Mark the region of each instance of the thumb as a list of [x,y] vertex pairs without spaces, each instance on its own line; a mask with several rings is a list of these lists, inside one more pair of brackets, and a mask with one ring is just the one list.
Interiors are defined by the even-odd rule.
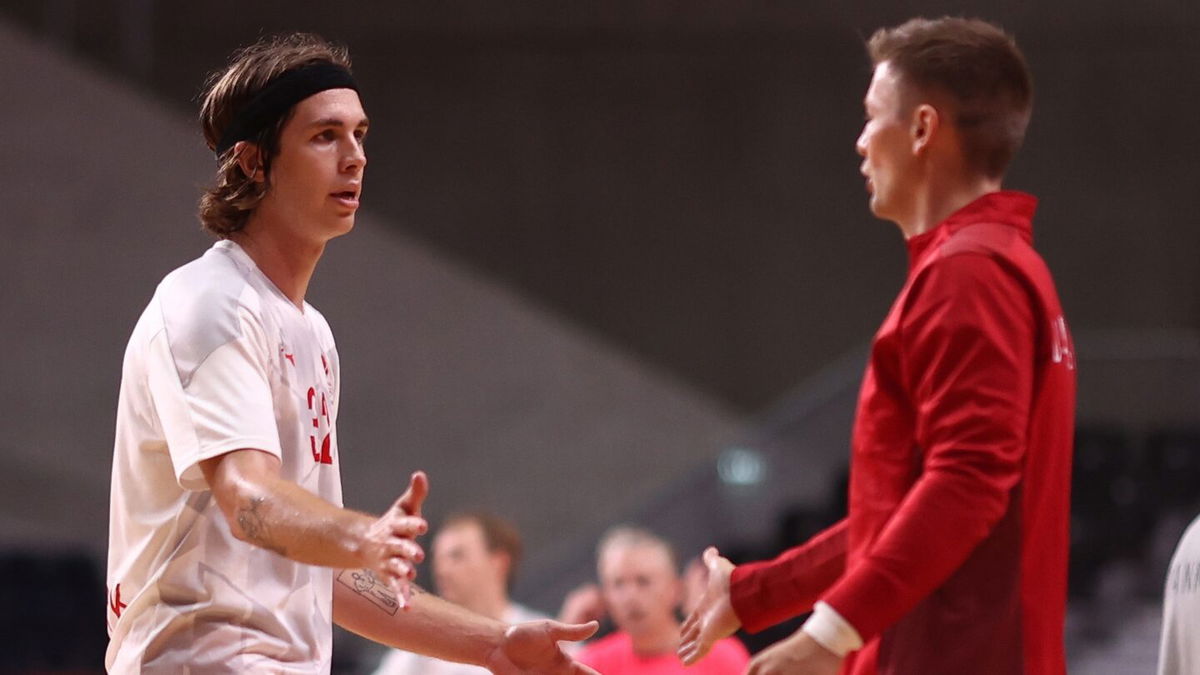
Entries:
[[710,573],[716,571],[721,557],[719,551],[715,546],[708,546],[703,553],[703,560]]
[[409,485],[405,492],[394,505],[399,508],[406,514],[412,516],[421,516],[421,508],[429,490],[428,478],[424,472],[418,470],[412,474]]
[[599,623],[595,620],[580,624],[566,624],[555,621],[549,621],[548,632],[552,640],[580,641],[588,638],[595,634],[599,627]]

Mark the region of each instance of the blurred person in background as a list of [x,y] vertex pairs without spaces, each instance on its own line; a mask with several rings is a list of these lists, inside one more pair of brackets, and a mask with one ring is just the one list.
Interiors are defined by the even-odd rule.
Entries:
[[586,638],[596,626],[565,626],[546,621],[513,626],[409,589],[423,551],[414,539],[427,528],[420,509],[428,488],[424,474],[414,474],[404,495],[381,517],[343,508],[336,426],[342,392],[338,353],[328,323],[303,298],[327,242],[352,230],[361,195],[368,124],[345,50],[312,35],[294,34],[261,41],[234,54],[229,66],[209,80],[200,116],[205,138],[217,157],[217,184],[201,197],[202,225],[219,239],[202,257],[166,275],[137,323],[126,349],[118,405],[111,492],[108,570],[108,670],[115,673],[328,673],[331,667],[332,623],[388,645],[486,666],[496,673],[590,673],[563,653],[556,642]]
[[[627,526],[617,526],[604,535],[598,547],[597,568],[603,604],[617,631],[584,646],[576,658],[603,673],[617,675],[668,675],[672,674],[717,675],[742,672],[749,661],[748,651],[736,638],[728,638],[717,641],[707,656],[690,667],[684,667],[676,655],[681,633],[678,611],[684,597],[684,586],[679,574],[675,555],[669,542],[645,530]],[[570,618],[565,611],[562,619]]]
[[[432,541],[432,569],[437,592],[442,598],[483,616],[507,623],[518,623],[547,619],[545,615],[512,601],[509,596],[516,574],[522,551],[520,535],[513,524],[493,514],[480,512],[464,512],[448,516]],[[394,650],[387,652],[375,675],[472,675],[488,671],[477,666],[443,661],[406,651]]]
[[1191,675],[1200,672],[1200,515],[1188,527],[1181,538],[1171,560],[1167,579],[1165,584],[1162,629],[1157,673],[1161,675]]
[[813,615],[790,637],[755,655],[751,674],[967,673],[1057,675],[1065,672],[1064,629],[1075,380],[1073,347],[1051,275],[1032,245],[1033,195],[1000,189],[1007,166],[1020,145],[1032,108],[1032,81],[1024,58],[1009,35],[980,19],[918,19],[877,31],[867,43],[874,69],[864,102],[866,123],[856,144],[873,215],[897,223],[908,245],[909,269],[905,284],[876,335],[861,388],[852,437],[848,517],[772,561],[734,566],[711,548],[704,555],[710,570],[707,594],[685,624],[681,658],[690,663],[702,657],[716,641],[742,627],[753,632],[812,609]]

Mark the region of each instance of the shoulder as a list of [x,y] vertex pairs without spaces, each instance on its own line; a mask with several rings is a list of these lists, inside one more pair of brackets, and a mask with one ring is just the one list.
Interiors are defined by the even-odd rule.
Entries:
[[961,250],[947,255],[938,255],[922,266],[914,275],[904,299],[903,314],[905,318],[924,317],[932,311],[936,314],[946,312],[974,314],[991,307],[997,302],[1020,302],[1020,296],[1025,293],[1023,280],[1012,268],[988,253],[972,250]]
[[1200,556],[1200,516],[1197,516],[1188,526],[1181,537],[1176,550],[1192,556]]
[[939,255],[950,256],[960,253],[977,253],[990,255],[1011,256],[1032,252],[1032,247],[1015,227],[1002,224],[982,222],[966,226],[949,236],[939,247]]
[[980,223],[966,227],[955,233],[941,244],[927,266],[928,270],[956,274],[967,280],[979,278],[1001,279],[1005,278],[1028,285],[1037,285],[1049,280],[1049,271],[1044,260],[1020,230],[1002,224]]
[[961,248],[949,249],[943,248],[922,270],[921,277],[925,285],[936,283],[959,289],[966,288],[978,284],[987,284],[997,279],[1014,278],[1012,271],[999,259],[986,250],[971,248]]
[[923,326],[923,332],[936,327],[955,330],[968,327],[996,334],[1028,330],[1037,311],[1033,292],[1026,278],[1012,267],[993,256],[975,252],[963,252],[933,260],[914,280],[904,301],[901,319],[902,326]]
[[252,285],[248,283],[246,273],[231,256],[215,246],[203,256],[171,272],[161,282],[155,295],[169,347],[183,379],[219,347],[242,336],[246,319],[257,317],[261,311],[261,301]]

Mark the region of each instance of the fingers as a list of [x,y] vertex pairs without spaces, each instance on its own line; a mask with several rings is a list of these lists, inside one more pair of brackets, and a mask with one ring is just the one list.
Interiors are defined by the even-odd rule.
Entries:
[[677,654],[685,665],[691,665],[700,660],[709,650],[709,645],[702,641],[702,622],[697,611],[688,617],[681,631],[681,639]]
[[410,538],[392,537],[388,543],[386,551],[387,557],[401,559],[411,561],[418,564],[424,561],[425,555],[422,547]]
[[699,629],[699,608],[688,615],[681,627],[681,638],[685,640],[690,636],[698,635]]
[[400,609],[405,610],[409,608],[412,593],[410,581],[406,578],[402,578],[392,577],[389,581],[389,585],[396,597]]
[[590,637],[599,629],[599,624],[596,620],[581,624],[566,624],[555,621],[550,621],[547,630],[552,640],[580,641]]
[[708,651],[708,647],[697,640],[694,640],[682,643],[677,653],[681,661],[686,667],[694,664],[704,657]]
[[428,525],[426,520],[418,516],[398,516],[393,513],[390,513],[383,516],[386,521],[386,530],[391,537],[410,540],[422,535],[427,531]]
[[428,479],[424,471],[416,471],[412,475],[407,489],[395,504],[401,511],[410,516],[421,516],[421,508],[429,490]]
[[415,579],[416,575],[416,568],[414,563],[402,558],[394,557],[388,560],[384,563],[385,571],[389,577],[404,581]]

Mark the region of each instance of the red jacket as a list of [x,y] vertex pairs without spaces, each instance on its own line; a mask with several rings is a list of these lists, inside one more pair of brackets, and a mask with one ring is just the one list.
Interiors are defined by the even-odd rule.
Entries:
[[818,599],[827,602],[860,633],[865,645],[847,658],[844,673],[1060,674],[1066,672],[1062,638],[1066,597],[1070,471],[1075,395],[1074,351],[1050,273],[1031,245],[1035,197],[1013,191],[983,195],[926,233],[909,239],[910,266],[906,283],[876,336],[860,393],[853,433],[848,518],[772,561],[738,566],[732,577],[731,599],[742,624],[751,632],[808,610]]

